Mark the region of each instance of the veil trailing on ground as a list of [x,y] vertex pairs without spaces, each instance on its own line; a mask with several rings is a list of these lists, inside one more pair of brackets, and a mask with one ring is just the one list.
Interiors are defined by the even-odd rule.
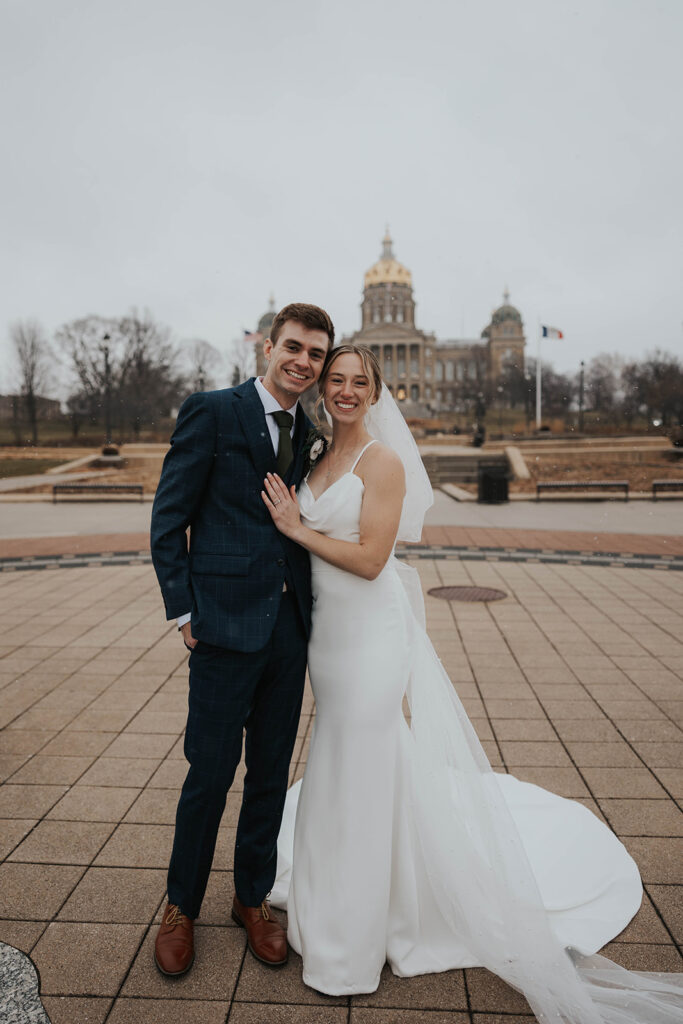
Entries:
[[[413,811],[433,893],[449,926],[460,936],[477,961],[523,993],[541,1024],[674,1024],[683,1020],[683,975],[631,973],[599,955],[586,956],[563,945],[553,931],[528,856],[496,775],[424,628],[424,606],[417,571],[396,561],[413,613],[410,676],[407,692],[415,754],[412,759]],[[406,492],[397,540],[419,542],[425,514],[433,502],[432,490],[415,441],[392,395],[384,385],[379,401],[366,413],[365,426],[371,435],[398,453],[406,473]]]

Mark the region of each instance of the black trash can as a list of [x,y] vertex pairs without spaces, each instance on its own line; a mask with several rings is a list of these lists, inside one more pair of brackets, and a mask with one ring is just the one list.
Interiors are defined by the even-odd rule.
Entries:
[[508,501],[508,472],[506,468],[494,466],[480,466],[478,472],[478,503],[502,503]]

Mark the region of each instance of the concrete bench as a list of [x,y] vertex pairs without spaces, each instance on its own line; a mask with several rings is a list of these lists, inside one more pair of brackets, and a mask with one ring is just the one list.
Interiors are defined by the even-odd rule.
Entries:
[[683,492],[683,478],[679,479],[666,479],[654,480],[652,483],[652,499],[655,500],[658,492],[669,492],[678,491]]
[[53,485],[52,491],[54,504],[56,502],[58,494],[81,495],[132,494],[139,496],[140,503],[144,501],[143,484],[122,483],[100,484],[76,483],[62,483]]
[[589,481],[538,481],[536,485],[536,500],[539,500],[541,490],[552,491],[579,490],[620,490],[624,492],[624,499],[628,502],[629,486],[629,482],[624,480],[602,481]]

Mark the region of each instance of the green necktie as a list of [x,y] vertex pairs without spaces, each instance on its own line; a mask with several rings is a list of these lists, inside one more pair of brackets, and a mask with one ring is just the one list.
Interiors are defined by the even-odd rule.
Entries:
[[284,480],[286,474],[290,467],[293,460],[293,450],[291,434],[291,430],[294,420],[293,416],[289,413],[285,411],[277,411],[272,414],[279,429],[279,437],[276,466],[276,470],[279,476]]

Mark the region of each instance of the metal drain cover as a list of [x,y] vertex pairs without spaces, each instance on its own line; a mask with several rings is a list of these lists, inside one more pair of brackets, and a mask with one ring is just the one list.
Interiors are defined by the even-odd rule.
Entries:
[[502,599],[507,596],[505,592],[497,589],[477,587],[459,586],[445,586],[430,589],[427,593],[431,596],[445,600],[452,601],[475,602],[489,602]]

